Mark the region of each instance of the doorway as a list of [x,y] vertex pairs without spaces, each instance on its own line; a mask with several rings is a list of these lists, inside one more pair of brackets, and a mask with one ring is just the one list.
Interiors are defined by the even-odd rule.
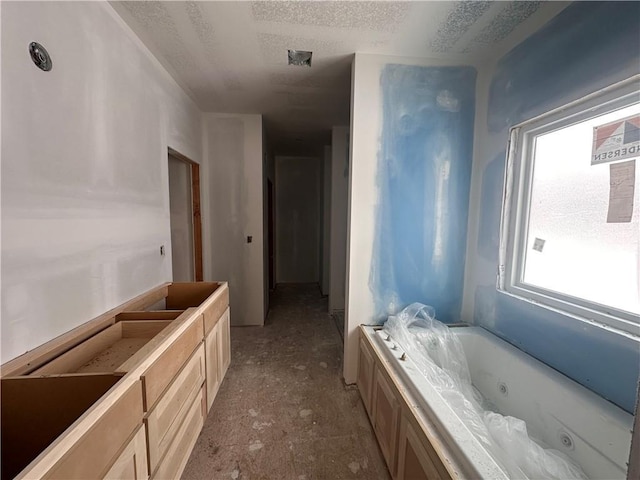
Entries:
[[203,281],[202,260],[202,230],[201,225],[199,165],[169,147],[168,154],[169,191],[171,238],[172,268],[174,282]]
[[273,290],[275,287],[275,264],[274,260],[275,250],[275,240],[274,209],[274,187],[271,180],[267,178],[267,206],[268,228],[268,266],[269,290]]

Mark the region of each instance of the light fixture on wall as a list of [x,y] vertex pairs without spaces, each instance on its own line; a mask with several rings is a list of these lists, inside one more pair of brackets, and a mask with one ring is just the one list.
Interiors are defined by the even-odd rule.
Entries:
[[308,51],[294,50],[288,50],[288,64],[296,66],[311,66],[312,52]]
[[32,60],[37,67],[44,71],[50,71],[52,68],[52,61],[50,56],[45,48],[40,44],[36,42],[31,42],[29,46],[29,52]]

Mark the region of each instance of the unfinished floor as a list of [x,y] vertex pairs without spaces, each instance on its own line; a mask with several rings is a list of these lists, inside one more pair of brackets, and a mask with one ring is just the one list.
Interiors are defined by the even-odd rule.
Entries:
[[280,479],[287,480],[390,479],[387,470],[357,390],[353,387],[345,387],[342,380],[342,344],[335,323],[327,313],[327,302],[316,285],[287,285],[278,287],[271,300],[271,308],[265,327],[247,327],[231,328],[232,357],[231,365],[184,472],[183,479]]

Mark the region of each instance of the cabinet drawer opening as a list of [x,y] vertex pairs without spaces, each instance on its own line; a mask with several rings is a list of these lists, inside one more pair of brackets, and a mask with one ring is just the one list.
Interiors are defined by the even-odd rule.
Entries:
[[20,472],[120,380],[121,376],[117,374],[87,374],[79,375],[74,374],[46,377],[9,377],[1,379],[1,478],[12,479]]
[[82,343],[36,370],[30,375],[34,376],[69,373],[91,373],[102,372],[107,373],[119,371],[121,366],[137,353],[152,339],[170,324],[172,320],[122,320],[86,340]]

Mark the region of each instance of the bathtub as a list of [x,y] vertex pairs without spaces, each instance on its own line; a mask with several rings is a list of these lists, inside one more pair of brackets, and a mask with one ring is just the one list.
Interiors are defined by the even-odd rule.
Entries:
[[[520,418],[526,422],[530,436],[544,447],[555,449],[565,454],[578,464],[590,479],[625,479],[630,448],[633,416],[572,380],[526,354],[480,327],[452,327],[461,341],[467,357],[473,385],[503,414]],[[509,479],[508,475],[485,449],[435,389],[420,372],[408,356],[403,359],[403,352],[383,330],[371,328],[368,332],[402,382],[416,400],[416,410],[427,416],[445,441],[452,457],[464,465],[465,476],[489,479]]]

